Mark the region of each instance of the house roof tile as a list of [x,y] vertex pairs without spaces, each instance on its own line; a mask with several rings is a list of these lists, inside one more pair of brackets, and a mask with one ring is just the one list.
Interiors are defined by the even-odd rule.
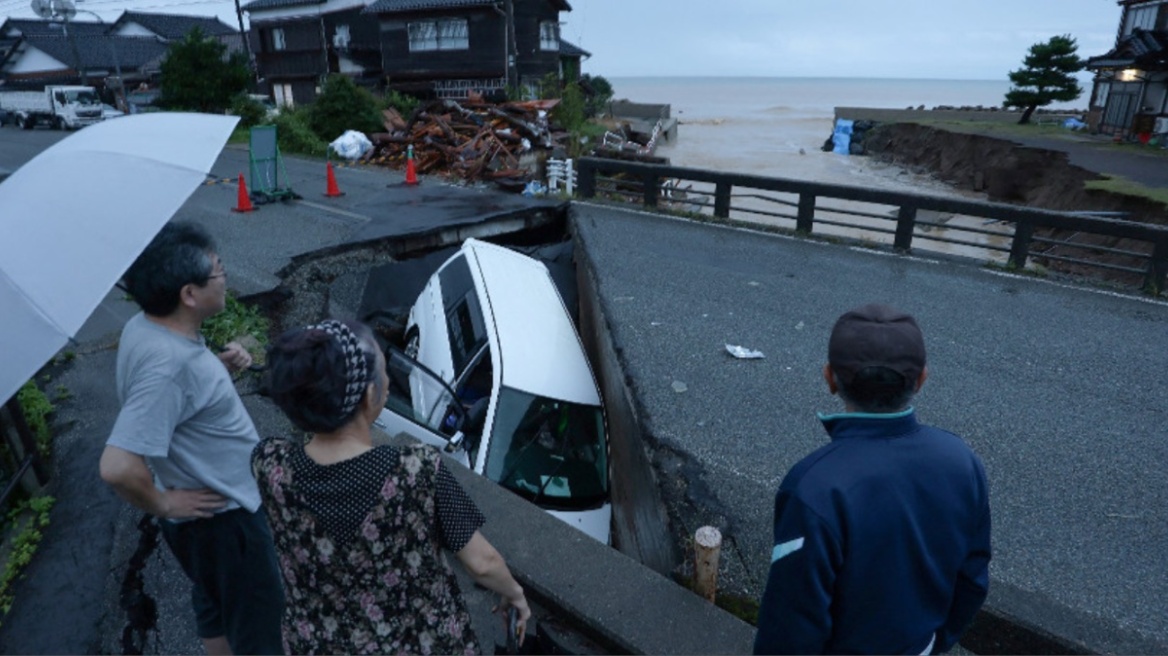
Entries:
[[251,2],[247,3],[242,6],[242,10],[250,12],[299,6],[324,4],[325,0],[254,0]]
[[[472,7],[482,7],[500,4],[497,0],[376,0],[366,9],[365,13],[391,14],[396,13],[451,9],[458,9]],[[571,7],[566,0],[549,0],[561,11],[571,11]]]
[[[161,59],[167,51],[168,45],[150,37],[83,37],[74,39],[82,65],[86,68],[101,68],[114,71],[116,65],[121,67],[124,71],[135,70],[153,61]],[[59,36],[51,37],[25,37],[27,44],[70,66],[75,64],[72,49],[68,39]]]
[[592,57],[591,53],[561,38],[560,41],[560,52],[561,56],[570,57]]
[[[0,34],[11,34],[15,36],[62,36],[63,21],[59,20],[10,18],[0,25]],[[75,36],[104,34],[110,28],[109,24],[80,20],[70,20],[68,25]]]
[[238,30],[223,22],[216,17],[167,14],[127,11],[118,19],[118,23],[134,22],[139,24],[165,39],[170,40],[182,39],[193,29],[197,27],[207,36],[222,36],[238,34]]
[[1162,68],[1168,65],[1168,31],[1135,29],[1130,35],[1123,38],[1112,51],[1100,56],[1089,58],[1087,62],[1088,68],[1117,68],[1131,66],[1140,66]]

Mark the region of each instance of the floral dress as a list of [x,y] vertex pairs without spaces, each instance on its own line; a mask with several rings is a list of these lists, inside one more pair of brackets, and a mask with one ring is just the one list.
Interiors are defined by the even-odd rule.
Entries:
[[283,634],[287,654],[430,654],[479,653],[479,649],[455,579],[441,549],[461,550],[485,520],[443,464],[436,450],[428,447],[377,447],[357,457],[330,465],[319,465],[305,453],[302,443],[271,437],[261,442],[253,453],[252,464],[274,537],[286,594]]

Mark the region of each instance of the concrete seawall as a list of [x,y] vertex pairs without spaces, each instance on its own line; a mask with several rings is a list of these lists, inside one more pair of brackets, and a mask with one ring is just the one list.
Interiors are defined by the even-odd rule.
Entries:
[[[1017,123],[1021,116],[1021,112],[985,109],[981,110],[974,109],[932,110],[867,108],[861,107],[835,107],[834,114],[836,119],[864,120],[882,123],[909,122],[925,120],[940,121],[971,121],[1001,123]],[[1032,122],[1060,121],[1070,117],[1081,118],[1084,113],[1072,111],[1035,113]]]

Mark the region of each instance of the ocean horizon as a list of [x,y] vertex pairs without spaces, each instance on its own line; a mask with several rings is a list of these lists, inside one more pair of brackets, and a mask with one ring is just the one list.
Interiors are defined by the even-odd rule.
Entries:
[[[631,76],[607,78],[614,88],[614,99],[671,105],[671,115],[679,121],[676,141],[659,145],[658,154],[669,158],[674,165],[788,178],[912,191],[946,192],[948,186],[920,176],[906,176],[904,172],[866,158],[821,152],[821,148],[832,132],[836,106],[901,109],[939,106],[999,108],[1011,84],[1008,80],[953,80],[838,77],[787,77]],[[1078,101],[1050,105],[1054,109],[1081,111],[1087,105],[1086,86]]]

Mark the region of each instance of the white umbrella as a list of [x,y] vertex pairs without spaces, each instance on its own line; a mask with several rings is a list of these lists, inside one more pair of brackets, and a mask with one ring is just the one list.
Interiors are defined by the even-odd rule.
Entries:
[[150,113],[124,117],[87,127],[55,144],[18,169],[0,185],[0,403],[9,398],[74,335],[129,266],[205,178],[239,119],[235,117],[180,113]]

